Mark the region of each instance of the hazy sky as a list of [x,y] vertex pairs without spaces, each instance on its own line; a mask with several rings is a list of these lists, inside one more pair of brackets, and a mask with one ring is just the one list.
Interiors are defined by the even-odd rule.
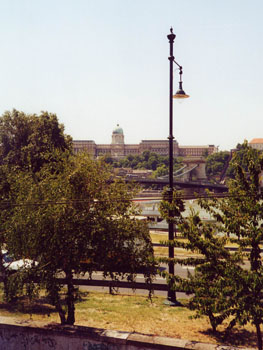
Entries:
[[[124,130],[125,143],[137,143],[144,139],[166,139],[168,135],[169,112],[168,107],[169,83],[169,46],[167,35],[172,25],[176,35],[174,50],[175,59],[184,67],[183,88],[192,97],[181,104],[174,103],[174,135],[180,145],[219,145],[221,150],[234,148],[237,143],[257,137],[263,137],[263,99],[262,95],[263,73],[263,0],[70,0],[0,0],[0,114],[13,108],[29,113],[39,113],[43,110],[56,113],[60,122],[64,124],[66,132],[76,139],[88,139],[100,143],[110,143],[112,131],[118,122]],[[174,91],[178,85],[178,70],[174,71]]]

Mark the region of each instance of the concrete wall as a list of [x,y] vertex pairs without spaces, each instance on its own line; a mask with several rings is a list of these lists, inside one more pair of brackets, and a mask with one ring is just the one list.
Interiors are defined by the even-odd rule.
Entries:
[[[0,323],[0,349],[3,350],[147,350],[156,349],[169,350],[221,350],[242,350],[240,348],[199,343],[186,340],[168,338],[164,337],[149,336],[133,333],[106,330],[77,326],[67,327],[55,324],[48,325],[40,327]],[[1,323],[5,319],[1,317]]]

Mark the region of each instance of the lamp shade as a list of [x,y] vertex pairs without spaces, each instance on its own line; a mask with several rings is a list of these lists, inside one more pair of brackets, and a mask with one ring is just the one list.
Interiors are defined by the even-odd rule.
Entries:
[[173,94],[173,98],[176,99],[180,99],[189,98],[190,96],[185,93],[184,90],[178,90],[174,96]]
[[179,84],[179,88],[176,93],[177,94],[173,95],[173,98],[177,99],[181,99],[188,98],[191,97],[185,93],[182,87],[182,83],[180,80]]

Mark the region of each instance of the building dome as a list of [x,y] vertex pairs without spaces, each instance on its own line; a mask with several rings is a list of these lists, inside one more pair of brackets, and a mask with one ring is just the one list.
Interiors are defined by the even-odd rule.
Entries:
[[113,144],[117,145],[116,144],[120,145],[121,143],[123,146],[124,142],[124,135],[123,130],[120,126],[119,128],[119,124],[117,124],[117,127],[113,130],[112,135],[112,144]]
[[117,127],[113,130],[113,134],[119,134],[123,135],[123,130],[120,126],[119,128],[119,124],[117,124]]

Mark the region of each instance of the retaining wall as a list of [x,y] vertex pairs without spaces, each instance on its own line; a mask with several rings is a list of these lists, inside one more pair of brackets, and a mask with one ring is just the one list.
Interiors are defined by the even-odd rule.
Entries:
[[[241,348],[200,343],[186,340],[154,336],[149,336],[136,333],[132,333],[77,326],[62,326],[58,324],[49,324],[42,327],[22,324],[18,325],[14,324],[0,323],[0,349],[3,350],[147,350],[156,349],[169,350],[241,350]],[[1,316],[0,322],[3,322],[5,318]]]

